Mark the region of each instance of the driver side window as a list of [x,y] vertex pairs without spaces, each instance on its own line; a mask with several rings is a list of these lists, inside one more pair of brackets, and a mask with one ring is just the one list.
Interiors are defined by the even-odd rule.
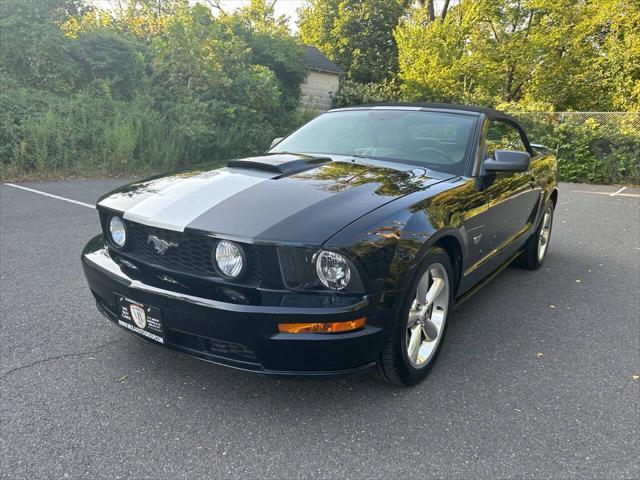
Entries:
[[519,130],[512,125],[506,122],[498,120],[492,120],[487,133],[485,149],[485,158],[489,157],[493,157],[496,150],[527,151],[521,136]]

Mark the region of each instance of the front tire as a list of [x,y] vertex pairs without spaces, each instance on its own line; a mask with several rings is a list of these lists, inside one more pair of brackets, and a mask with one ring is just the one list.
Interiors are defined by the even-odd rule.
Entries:
[[407,386],[415,385],[425,378],[435,362],[442,346],[448,324],[447,320],[451,310],[455,284],[451,261],[446,251],[438,247],[432,247],[416,272],[403,303],[395,317],[387,335],[381,356],[375,370],[376,375],[383,380],[396,385]]
[[543,212],[542,218],[535,232],[528,241],[525,249],[522,255],[523,262],[523,266],[528,269],[533,270],[539,269],[543,265],[548,249],[553,223],[554,205],[550,201],[546,206]]

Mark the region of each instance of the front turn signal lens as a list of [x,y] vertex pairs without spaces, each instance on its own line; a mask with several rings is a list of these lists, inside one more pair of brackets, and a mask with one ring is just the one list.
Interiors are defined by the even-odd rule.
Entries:
[[336,333],[352,331],[363,327],[366,322],[366,317],[362,317],[357,319],[348,321],[341,322],[321,323],[317,322],[311,323],[281,323],[277,325],[280,333],[294,333],[298,334],[305,333]]

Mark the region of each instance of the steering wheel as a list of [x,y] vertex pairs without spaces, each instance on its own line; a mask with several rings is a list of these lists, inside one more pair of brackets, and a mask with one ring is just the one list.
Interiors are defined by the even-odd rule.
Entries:
[[436,148],[426,146],[428,147],[423,147],[419,148],[417,152],[419,153],[423,152],[427,152],[427,151],[436,153],[438,155],[448,163],[452,162],[452,158],[444,152]]

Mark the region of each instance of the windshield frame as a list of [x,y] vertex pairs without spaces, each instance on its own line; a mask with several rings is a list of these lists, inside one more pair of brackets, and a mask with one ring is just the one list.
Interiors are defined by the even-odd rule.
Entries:
[[[470,177],[475,163],[471,161],[475,156],[474,152],[484,115],[479,112],[455,109],[409,106],[392,106],[378,105],[376,106],[353,106],[328,110],[320,113],[284,137],[274,146],[268,150],[266,154],[279,154],[288,153],[315,156],[325,155],[361,159],[368,159],[419,167],[430,171],[457,176]],[[348,154],[336,152],[318,151],[277,151],[278,147],[288,138],[299,130],[315,120],[319,117],[336,113],[354,111],[370,111],[373,110],[389,110],[447,114],[470,117],[475,120],[471,125],[463,158],[465,166],[464,174],[460,175],[449,172],[445,169],[437,168],[433,163],[429,164],[421,161],[415,161],[407,159],[366,155]]]

